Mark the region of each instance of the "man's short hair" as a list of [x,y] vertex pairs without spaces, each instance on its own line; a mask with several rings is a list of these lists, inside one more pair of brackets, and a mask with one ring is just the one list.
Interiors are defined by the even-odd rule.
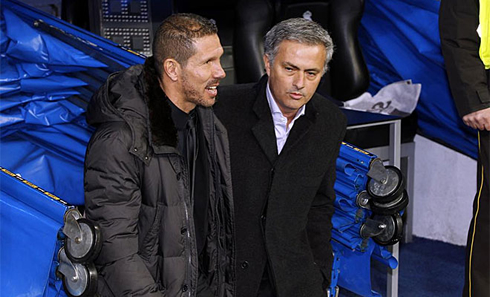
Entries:
[[266,34],[264,44],[264,51],[272,65],[281,42],[286,40],[293,41],[308,45],[324,45],[326,57],[323,71],[326,72],[328,64],[332,58],[334,50],[334,46],[331,38],[327,31],[316,22],[302,18],[292,18],[283,21],[277,24]]
[[190,57],[195,54],[195,47],[193,43],[194,39],[216,34],[218,32],[216,24],[210,20],[198,15],[189,13],[180,13],[169,16],[161,23],[155,34],[152,49],[156,69],[161,76],[163,73],[163,62],[169,58],[173,58],[184,67]]

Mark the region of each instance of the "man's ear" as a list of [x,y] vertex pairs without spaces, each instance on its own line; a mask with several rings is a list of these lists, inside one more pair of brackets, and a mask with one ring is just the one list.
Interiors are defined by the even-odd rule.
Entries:
[[268,55],[264,54],[263,58],[265,66],[265,69],[268,76],[270,77],[270,66],[271,68],[270,61]]
[[177,81],[181,73],[181,66],[176,60],[172,59],[166,59],[163,63],[163,68],[166,75],[173,81]]

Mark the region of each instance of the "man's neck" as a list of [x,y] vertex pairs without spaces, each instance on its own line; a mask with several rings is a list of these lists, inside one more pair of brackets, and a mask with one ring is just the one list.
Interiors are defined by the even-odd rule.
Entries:
[[177,88],[177,84],[176,82],[166,83],[161,81],[163,80],[159,80],[161,88],[171,102],[178,108],[183,112],[188,114],[191,111],[195,109],[196,105],[196,104],[193,103],[185,100],[184,96],[180,88]]

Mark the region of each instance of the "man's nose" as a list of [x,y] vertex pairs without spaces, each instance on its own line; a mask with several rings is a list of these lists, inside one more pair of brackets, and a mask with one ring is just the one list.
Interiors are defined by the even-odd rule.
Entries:
[[304,74],[300,72],[298,72],[294,77],[293,84],[297,89],[301,89],[304,88],[304,83],[305,77],[304,79]]
[[222,67],[220,62],[217,62],[216,67],[215,67],[213,75],[214,75],[214,78],[218,79],[222,79],[226,77],[226,74]]

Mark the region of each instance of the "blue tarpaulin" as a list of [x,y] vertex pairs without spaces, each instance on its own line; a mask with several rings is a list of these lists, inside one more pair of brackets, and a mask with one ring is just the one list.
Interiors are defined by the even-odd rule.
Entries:
[[[122,50],[100,38],[96,44],[93,40],[86,41],[81,38],[92,38],[88,32],[83,32],[49,16],[43,17],[41,13],[26,9],[14,2],[6,1],[2,5],[0,20],[0,61],[2,70],[0,76],[0,134],[2,145],[0,152],[0,165],[22,176],[32,182],[65,199],[72,205],[83,205],[83,163],[86,146],[92,132],[84,120],[85,107],[92,93],[102,84],[109,73],[143,61],[142,57],[131,54],[127,60],[118,55]],[[60,39],[50,34],[51,27],[47,27],[48,21],[57,26],[57,32],[63,32]],[[88,52],[83,50],[89,42],[94,47]]]
[[[105,80],[108,74],[143,61],[142,57],[130,54],[100,37],[95,37],[72,26],[15,1],[4,0],[1,5],[0,20],[0,143],[0,275],[0,296],[32,296],[61,297],[65,296],[60,277],[55,272],[58,265],[58,253],[63,239],[62,230],[65,214],[75,206],[84,204],[83,183],[83,165],[86,146],[93,130],[85,121],[85,108],[91,95]],[[52,35],[53,29],[58,36]]]
[[418,133],[426,137],[446,145],[471,157],[476,158],[477,154],[477,147],[476,132],[464,125],[457,112],[451,96],[445,71],[444,61],[441,53],[439,31],[438,26],[439,0],[367,0],[365,4],[365,10],[361,23],[359,37],[363,51],[371,76],[370,94],[375,94],[384,86],[397,81],[410,79],[415,83],[422,83],[422,90],[416,110],[418,121]]
[[[63,224],[64,215],[69,208],[66,202],[10,172],[0,166],[0,214],[1,230],[0,253],[0,270],[2,274],[0,281],[0,296],[66,296],[60,293],[61,280],[54,278],[51,270],[58,246],[58,233]],[[54,291],[51,295],[46,295],[48,287]]]

